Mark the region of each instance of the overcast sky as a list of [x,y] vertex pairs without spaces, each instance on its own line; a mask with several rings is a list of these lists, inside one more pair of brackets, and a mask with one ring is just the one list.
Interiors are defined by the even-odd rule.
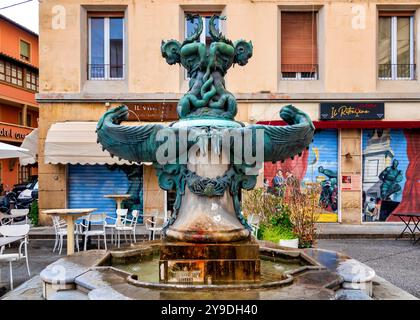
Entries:
[[37,33],[38,33],[38,26],[39,20],[38,16],[39,8],[39,4],[38,0],[33,0],[29,2],[25,3],[9,8],[5,9],[1,9],[7,6],[19,3],[26,0],[0,0],[0,15],[1,14],[11,19],[29,29]]

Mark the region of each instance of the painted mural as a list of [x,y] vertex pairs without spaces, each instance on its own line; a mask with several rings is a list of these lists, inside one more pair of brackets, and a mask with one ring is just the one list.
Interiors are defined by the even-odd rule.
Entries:
[[401,221],[392,214],[396,213],[419,212],[420,208],[420,187],[418,183],[420,180],[420,130],[371,129],[373,130],[363,130],[363,202],[362,217],[364,222],[373,222],[378,221],[385,222],[392,221],[390,222]]
[[283,162],[269,163],[265,163],[264,168],[264,183],[268,192],[277,193],[282,196],[279,186],[288,185],[291,178],[297,181],[301,189],[317,184],[321,186],[322,190],[319,201],[319,205],[323,209],[320,218],[320,222],[334,222],[338,221],[338,217],[337,213],[338,207],[338,180],[337,176],[338,168],[338,137],[337,130],[329,129],[324,130],[316,130],[313,141],[308,150],[303,152],[301,157],[296,157]]

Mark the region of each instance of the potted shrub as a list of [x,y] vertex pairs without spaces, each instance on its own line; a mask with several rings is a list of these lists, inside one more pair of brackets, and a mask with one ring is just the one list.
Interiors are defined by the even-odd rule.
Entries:
[[299,189],[292,192],[286,200],[290,209],[290,219],[293,225],[293,232],[299,237],[299,248],[307,248],[315,246],[317,236],[316,223],[318,220],[320,212],[319,202],[319,198],[321,190],[318,186],[312,186],[307,188],[302,193]]
[[296,235],[291,228],[286,227],[277,225],[278,226],[272,226],[274,225],[268,226],[264,225],[261,229],[261,239],[264,240],[273,242],[285,247],[298,248],[299,239]]

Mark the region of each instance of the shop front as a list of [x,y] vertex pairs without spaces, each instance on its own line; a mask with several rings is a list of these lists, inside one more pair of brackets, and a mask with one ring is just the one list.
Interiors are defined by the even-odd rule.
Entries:
[[420,212],[420,129],[396,128],[376,128],[363,130],[362,139],[363,167],[363,205],[362,209],[363,217],[363,222],[392,222],[399,221],[399,218],[394,216],[395,213],[405,213]]
[[[408,103],[399,105],[401,112],[391,103],[381,102],[320,102],[317,118],[312,117],[316,129],[313,141],[308,150],[299,157],[276,163],[266,163],[264,167],[264,181],[269,190],[273,190],[277,183],[287,184],[287,179],[291,176],[297,178],[302,189],[315,185],[319,185],[320,191],[319,204],[321,211],[319,222],[367,223],[378,222],[397,222],[401,220],[392,213],[420,212],[420,188],[417,183],[420,179],[420,121],[403,117],[405,110],[409,111],[414,106]],[[284,125],[283,121],[262,121],[258,123],[276,125]]]
[[[19,158],[11,158],[9,159],[0,160],[0,196],[5,191],[11,190],[15,184],[22,182],[26,182],[37,175],[37,167],[35,163],[28,166],[21,166],[19,162]],[[20,147],[26,136],[30,134],[33,129],[26,127],[0,122],[0,142],[14,145]]]
[[67,208],[84,208],[88,207],[97,208],[97,212],[105,213],[111,217],[116,217],[116,204],[114,199],[105,198],[106,194],[130,194],[130,198],[122,202],[122,208],[143,212],[143,164],[130,163],[113,158],[106,151],[102,151],[101,147],[96,141],[96,122],[56,122],[49,130],[45,142],[45,163],[64,166],[66,174],[66,196]]

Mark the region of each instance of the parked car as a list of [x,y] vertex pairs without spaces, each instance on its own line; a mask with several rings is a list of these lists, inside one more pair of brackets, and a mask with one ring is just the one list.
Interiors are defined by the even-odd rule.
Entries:
[[30,184],[28,189],[23,190],[19,195],[16,202],[16,207],[22,209],[30,209],[31,205],[34,200],[38,198],[38,182],[37,180],[33,182],[35,183]]
[[37,182],[32,190],[31,195],[31,196],[33,200],[37,200],[38,198],[38,182]]
[[31,189],[32,190],[38,180],[36,176],[34,177],[28,181],[23,183],[15,184],[13,187],[12,191],[18,196],[19,196],[21,192],[27,189]]

